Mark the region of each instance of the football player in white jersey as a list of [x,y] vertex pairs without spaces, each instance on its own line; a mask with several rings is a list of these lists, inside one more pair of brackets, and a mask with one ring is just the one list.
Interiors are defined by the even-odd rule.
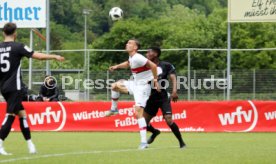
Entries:
[[143,112],[147,101],[150,95],[151,89],[151,81],[155,82],[154,83],[154,87],[159,91],[160,91],[158,84],[157,68],[156,64],[155,64],[142,55],[137,52],[140,47],[139,41],[135,39],[130,39],[126,45],[126,50],[129,55],[129,60],[117,65],[109,67],[109,71],[113,71],[117,69],[130,67],[134,78],[134,80],[132,81],[121,80],[117,82],[112,84],[111,96],[112,100],[112,105],[110,111],[106,112],[106,116],[110,116],[118,114],[117,103],[121,93],[130,94],[134,96],[135,104],[136,115],[140,131],[141,139],[141,143],[138,149],[144,149],[148,147],[146,136],[146,132],[147,126],[145,119],[143,116]]

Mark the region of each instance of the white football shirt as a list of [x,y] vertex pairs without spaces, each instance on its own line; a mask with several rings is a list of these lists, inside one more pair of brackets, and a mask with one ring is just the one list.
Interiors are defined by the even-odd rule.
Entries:
[[129,56],[129,62],[132,73],[135,81],[142,81],[147,82],[153,80],[153,76],[152,72],[150,68],[146,67],[146,62],[147,64],[148,59],[142,55],[138,53],[137,53],[132,56]]

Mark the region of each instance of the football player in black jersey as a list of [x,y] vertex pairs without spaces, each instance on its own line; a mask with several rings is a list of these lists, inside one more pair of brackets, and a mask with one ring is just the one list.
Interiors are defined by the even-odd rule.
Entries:
[[0,89],[3,96],[7,103],[6,113],[6,117],[3,121],[2,126],[0,132],[0,155],[11,155],[4,150],[3,143],[10,131],[16,115],[19,115],[20,128],[23,135],[28,145],[29,153],[36,153],[36,149],[31,139],[30,129],[28,125],[26,117],[26,113],[22,104],[23,97],[21,93],[21,89],[22,81],[20,63],[22,58],[24,57],[38,59],[40,60],[53,59],[60,61],[64,61],[64,58],[58,55],[50,55],[39,53],[33,51],[25,45],[21,43],[15,42],[17,34],[16,30],[17,28],[16,24],[12,23],[8,23],[4,25],[3,30],[4,42],[0,43]]
[[173,87],[172,88],[172,92],[170,96],[168,96],[168,92],[166,91],[165,84],[166,86],[165,81],[161,81],[159,85],[161,85],[161,92],[158,92],[154,89],[152,89],[151,95],[148,100],[144,111],[144,116],[148,125],[147,128],[148,131],[152,132],[151,136],[148,140],[148,144],[151,144],[154,140],[156,136],[160,134],[159,130],[154,128],[150,123],[150,120],[157,114],[159,107],[162,111],[162,113],[167,124],[170,128],[178,140],[179,142],[180,148],[184,148],[186,146],[182,138],[179,128],[176,123],[173,122],[172,117],[172,111],[170,102],[171,100],[175,102],[178,100],[177,89],[177,84],[175,67],[171,64],[167,62],[161,61],[159,59],[160,54],[161,56],[161,51],[159,47],[151,47],[147,52],[147,58],[156,64],[158,69],[158,81],[163,80],[168,80],[168,76],[172,82]]

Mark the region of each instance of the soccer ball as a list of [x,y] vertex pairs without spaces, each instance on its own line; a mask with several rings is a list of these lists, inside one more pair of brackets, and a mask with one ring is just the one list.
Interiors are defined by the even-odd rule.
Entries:
[[112,20],[115,21],[122,19],[123,15],[123,10],[121,8],[117,7],[113,7],[109,12],[109,15]]

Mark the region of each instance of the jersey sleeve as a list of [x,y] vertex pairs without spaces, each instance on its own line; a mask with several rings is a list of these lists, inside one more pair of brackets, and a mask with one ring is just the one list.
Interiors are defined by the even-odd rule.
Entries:
[[23,44],[21,44],[20,50],[21,48],[20,52],[21,56],[24,56],[28,58],[31,58],[34,52],[34,51],[27,46]]
[[137,65],[141,66],[145,66],[148,60],[147,58],[141,55],[137,55],[136,59],[135,57],[135,63],[136,61]]
[[169,76],[171,74],[176,74],[176,72],[175,68],[172,64],[168,64],[167,67]]

